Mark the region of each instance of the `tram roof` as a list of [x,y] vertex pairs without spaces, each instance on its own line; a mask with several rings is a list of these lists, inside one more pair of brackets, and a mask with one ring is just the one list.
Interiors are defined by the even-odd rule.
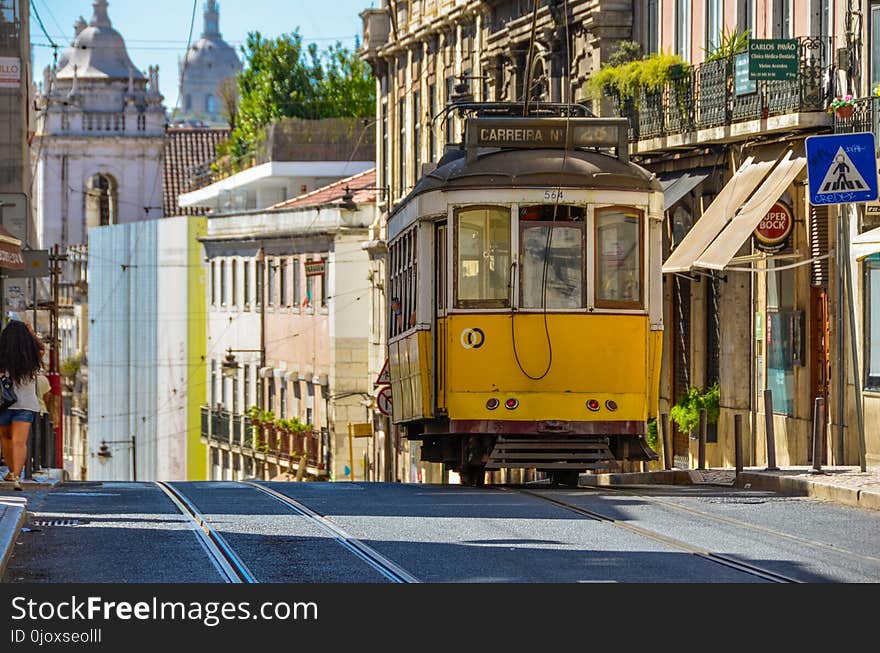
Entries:
[[393,217],[405,205],[419,195],[433,191],[473,189],[523,188],[581,188],[585,189],[663,191],[662,186],[654,174],[637,165],[597,151],[552,149],[504,149],[482,153],[474,160],[468,162],[464,149],[446,153],[435,170],[423,176],[408,195],[395,206],[388,217]]

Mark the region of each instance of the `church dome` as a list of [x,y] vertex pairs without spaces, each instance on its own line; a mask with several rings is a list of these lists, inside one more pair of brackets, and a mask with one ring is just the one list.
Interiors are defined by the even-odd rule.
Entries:
[[113,28],[107,13],[107,0],[95,0],[93,5],[94,13],[89,25],[79,31],[70,48],[64,53],[62,61],[63,65],[57,76],[60,79],[72,79],[76,68],[76,76],[81,79],[128,79],[131,74],[136,79],[144,79],[143,74],[138,70],[129,57],[122,36]]
[[206,36],[202,36],[199,40],[190,47],[186,57],[187,68],[211,68],[215,67],[221,70],[225,68],[232,72],[237,72],[241,67],[240,61],[234,49],[223,40]]

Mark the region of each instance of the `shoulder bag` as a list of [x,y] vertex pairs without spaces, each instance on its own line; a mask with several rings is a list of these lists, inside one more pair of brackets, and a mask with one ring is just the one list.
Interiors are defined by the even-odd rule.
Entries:
[[14,390],[14,385],[12,379],[6,374],[0,374],[0,412],[7,410],[11,406],[15,404],[18,400],[17,396]]

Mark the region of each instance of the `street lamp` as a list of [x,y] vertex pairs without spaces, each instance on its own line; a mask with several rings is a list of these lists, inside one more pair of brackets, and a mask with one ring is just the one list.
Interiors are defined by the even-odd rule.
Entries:
[[103,465],[106,464],[112,456],[112,453],[108,445],[115,444],[128,444],[131,448],[132,470],[132,481],[137,481],[136,474],[136,437],[133,435],[130,440],[110,441],[102,440],[101,446],[96,454]]
[[233,350],[232,348],[229,348],[225,357],[221,364],[221,371],[224,377],[229,378],[234,378],[237,374],[240,366],[234,354],[237,353],[262,353],[262,350],[244,349]]

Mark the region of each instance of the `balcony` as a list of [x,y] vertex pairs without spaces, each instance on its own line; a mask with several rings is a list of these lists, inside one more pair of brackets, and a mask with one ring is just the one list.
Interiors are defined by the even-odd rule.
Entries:
[[834,115],[834,133],[843,133],[871,132],[875,134],[875,141],[880,142],[880,109],[877,104],[880,100],[880,96],[872,96],[856,99],[852,116],[845,118]]
[[300,432],[277,429],[273,424],[253,422],[249,417],[224,411],[209,411],[208,406],[201,406],[201,436],[205,443],[216,448],[231,450],[249,457],[265,460],[289,469],[298,468],[305,455],[306,471],[309,476],[326,476],[325,457],[322,435],[319,431],[308,431]]
[[643,90],[637,98],[616,104],[620,115],[630,120],[630,137],[633,155],[714,143],[723,143],[753,138],[756,133],[788,132],[831,125],[831,118],[824,112],[827,102],[823,81],[828,71],[827,56],[821,38],[800,37],[800,62],[798,79],[789,81],[749,81],[740,74],[738,83],[734,58],[702,63],[676,79],[669,81],[661,91],[650,93]]

